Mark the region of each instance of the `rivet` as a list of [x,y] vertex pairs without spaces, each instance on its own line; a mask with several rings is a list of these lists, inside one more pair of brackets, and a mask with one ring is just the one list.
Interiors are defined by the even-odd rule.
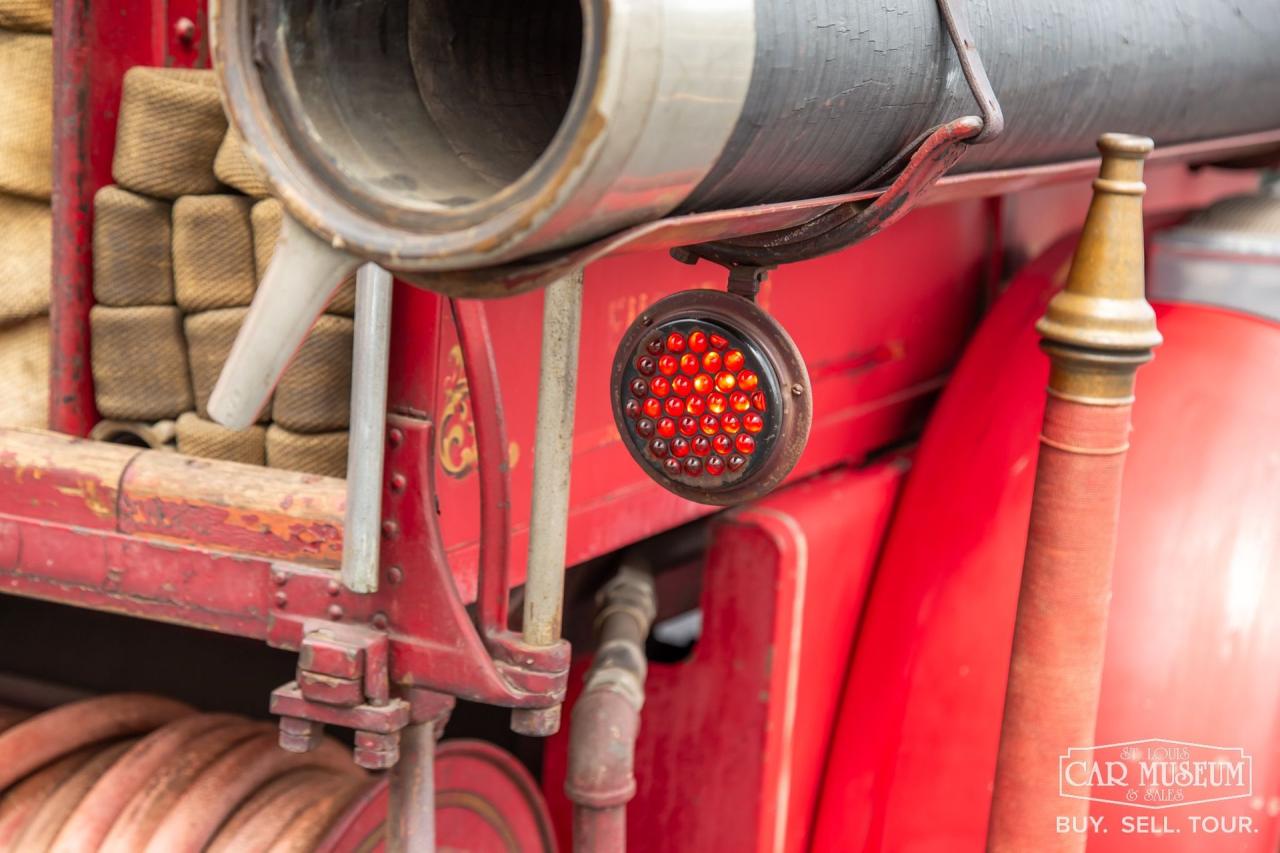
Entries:
[[393,584],[399,584],[403,579],[403,572],[401,568],[397,566],[391,566],[388,570],[388,579]]
[[174,23],[174,31],[178,39],[183,43],[188,45],[194,41],[196,33],[196,25],[189,17],[181,17]]
[[798,396],[802,395],[804,391],[803,386],[797,383],[791,386],[791,391],[793,395]]
[[379,612],[372,617],[372,624],[376,629],[381,630],[386,629],[389,623],[387,616],[383,613]]
[[288,576],[283,572],[272,572],[272,581],[278,586],[285,586],[288,580]]
[[389,444],[394,448],[398,447],[403,443],[404,437],[404,432],[400,429],[394,427],[389,430],[388,439]]
[[344,614],[343,608],[338,604],[330,604],[327,611],[330,618],[336,620],[341,619]]
[[383,537],[387,539],[393,539],[397,537],[399,532],[399,524],[393,520],[385,520],[382,525],[382,529]]
[[394,473],[390,478],[390,488],[393,493],[399,494],[404,492],[407,486],[407,478],[402,473]]
[[329,580],[327,587],[327,591],[330,596],[337,596],[341,590],[341,586],[337,580]]
[[287,603],[287,597],[285,592],[281,591],[277,591],[274,596],[274,600],[277,606],[281,608],[285,607]]

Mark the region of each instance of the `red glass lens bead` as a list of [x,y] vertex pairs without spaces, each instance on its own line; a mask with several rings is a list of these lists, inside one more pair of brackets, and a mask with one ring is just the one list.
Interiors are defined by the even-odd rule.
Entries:
[[724,395],[717,392],[713,392],[707,396],[707,406],[711,413],[718,414],[723,413],[727,407],[727,399]]
[[672,455],[679,458],[687,456],[690,451],[690,443],[686,438],[680,437],[676,437],[670,441],[670,450]]
[[706,409],[706,401],[704,397],[692,396],[686,400],[686,412],[696,417],[702,415]]
[[684,336],[676,331],[667,336],[666,343],[666,347],[669,351],[678,353],[684,351],[686,346],[686,341]]
[[702,361],[704,369],[708,372],[713,374],[719,371],[722,365],[722,357],[719,352],[711,351],[704,355]]
[[687,476],[696,477],[701,474],[703,467],[702,459],[690,456],[684,460],[684,471]]
[[690,350],[695,353],[701,353],[707,350],[709,341],[707,334],[699,329],[690,333],[688,340],[688,345]]
[[665,412],[672,417],[679,417],[684,413],[685,407],[685,401],[679,397],[675,396],[671,396],[666,399],[664,405]]
[[730,434],[735,434],[740,431],[741,425],[740,415],[730,412],[724,415],[721,420],[722,427],[724,431]]
[[652,394],[657,397],[666,397],[671,391],[670,381],[663,376],[656,376],[649,382],[649,389]]
[[726,393],[732,391],[736,385],[736,380],[733,374],[726,371],[717,374],[716,379],[717,388],[721,391]]
[[741,469],[746,463],[746,458],[740,454],[734,453],[726,460],[728,469],[732,472],[735,472]]
[[658,369],[664,376],[671,376],[677,372],[679,365],[679,361],[675,356],[667,354],[662,356],[657,363]]
[[679,367],[682,373],[689,376],[696,374],[700,368],[700,362],[698,357],[692,353],[686,353],[680,358]]
[[657,356],[663,352],[663,342],[661,338],[652,338],[646,344],[646,349],[650,355]]
[[648,446],[651,454],[657,458],[664,458],[668,452],[668,444],[664,439],[656,437],[650,441]]
[[737,450],[743,454],[750,454],[754,452],[755,448],[755,439],[750,435],[746,433],[740,433],[737,437],[735,442]]
[[744,391],[749,392],[756,390],[758,386],[758,378],[757,374],[749,370],[742,370],[738,375],[738,387]]
[[764,421],[760,414],[753,412],[748,412],[742,416],[742,422],[745,429],[751,433],[758,433],[764,428]]
[[719,430],[719,421],[714,415],[708,414],[702,417],[700,423],[701,431],[706,435],[710,436],[716,434]]
[[661,401],[655,398],[649,398],[644,401],[643,408],[643,412],[647,417],[655,419],[660,416],[662,409]]
[[751,399],[752,405],[761,412],[767,411],[767,401],[764,392],[760,391],[752,392]]
[[644,438],[649,438],[654,434],[656,427],[654,421],[647,418],[643,418],[636,422],[636,430],[639,435]]
[[706,436],[699,436],[694,438],[691,443],[693,452],[698,456],[706,456],[711,450],[711,443]]
[[711,333],[709,337],[709,342],[712,348],[719,350],[725,349],[728,345],[728,340],[719,334]]
[[724,357],[724,365],[729,371],[736,372],[741,370],[745,363],[745,358],[742,352],[738,350],[730,350]]
[[642,410],[642,405],[638,400],[632,399],[628,399],[624,406],[624,413],[628,419],[634,420],[640,417]]
[[676,432],[676,424],[673,419],[664,417],[658,421],[656,427],[658,435],[664,438],[670,438],[674,436]]
[[679,431],[684,435],[689,436],[695,434],[698,430],[698,419],[687,415],[680,418],[678,424]]
[[671,388],[673,392],[681,397],[686,397],[692,390],[692,382],[687,376],[681,375],[677,375],[671,379]]
[[748,395],[741,391],[735,391],[729,395],[729,403],[731,408],[738,412],[746,412],[750,407],[750,400]]
[[643,379],[637,378],[630,383],[631,394],[638,398],[642,398],[646,396],[648,392],[648,384]]
[[680,462],[674,458],[666,458],[663,463],[663,467],[666,474],[671,477],[679,477],[682,473],[682,467]]
[[696,392],[700,394],[705,394],[711,391],[713,387],[713,380],[711,376],[704,373],[696,376],[693,380],[693,387]]
[[733,442],[728,435],[723,434],[719,434],[714,437],[712,444],[717,453],[722,454],[727,454],[733,450]]
[[643,355],[636,360],[636,370],[643,375],[648,376],[652,375],[656,368],[656,362],[651,356]]
[[705,460],[705,471],[710,476],[719,476],[724,472],[725,466],[724,460],[719,456],[712,456]]

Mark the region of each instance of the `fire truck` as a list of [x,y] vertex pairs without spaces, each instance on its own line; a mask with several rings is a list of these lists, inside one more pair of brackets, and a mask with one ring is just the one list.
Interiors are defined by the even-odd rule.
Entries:
[[113,0],[0,0],[0,361],[6,375],[0,448],[0,849],[24,851],[997,851],[1274,851],[1280,848],[1280,138],[1280,7],[1275,0],[648,0]]

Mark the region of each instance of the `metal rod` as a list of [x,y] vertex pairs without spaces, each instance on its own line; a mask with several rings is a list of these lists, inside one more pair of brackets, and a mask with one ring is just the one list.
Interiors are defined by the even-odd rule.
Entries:
[[389,788],[387,850],[391,853],[432,853],[436,850],[435,815],[434,758],[437,744],[436,721],[408,725],[401,733],[400,759],[390,770]]
[[987,851],[1084,851],[1086,834],[1056,832],[1056,821],[1087,816],[1089,800],[1062,796],[1058,755],[1093,744],[1100,693],[1125,454],[1127,450],[1136,371],[1161,341],[1153,310],[1144,297],[1142,194],[1143,160],[1152,148],[1151,139],[1108,133],[1098,142],[1103,158],[1090,209],[1065,289],[1052,299],[1037,328],[1052,363],[1017,611],[989,828]]
[[[582,297],[582,274],[580,270],[549,285],[545,291],[538,404],[534,452],[532,499],[526,581],[523,608],[523,639],[529,646],[544,647],[554,645],[560,639],[564,582],[564,570]],[[546,736],[558,730],[561,709],[559,705],[544,709],[519,709],[513,712],[511,728],[520,733]]]
[[378,588],[384,455],[392,293],[392,276],[376,264],[366,264],[357,271],[350,432],[347,473],[347,493],[341,573],[343,585],[355,593],[374,593]]

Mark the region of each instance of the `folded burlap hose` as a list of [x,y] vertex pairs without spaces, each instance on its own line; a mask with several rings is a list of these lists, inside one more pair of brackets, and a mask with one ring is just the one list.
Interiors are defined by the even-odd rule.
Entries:
[[141,196],[114,186],[99,189],[94,201],[93,264],[93,287],[96,303],[118,307],[172,304],[175,299],[171,258],[171,204]]
[[267,463],[270,467],[345,479],[348,436],[346,431],[315,434],[301,434],[292,432],[274,423],[266,429],[266,453]]
[[[254,239],[254,250],[258,281],[264,276],[274,252],[281,228],[283,209],[280,202],[275,199],[264,199],[253,206],[252,219]],[[355,305],[355,277],[353,274],[341,287],[326,308],[327,313],[353,317]]]
[[0,96],[0,191],[40,199],[49,199],[52,190],[53,94],[52,63],[52,36],[40,34],[0,31],[0,82],[3,86]]
[[354,322],[350,319],[326,314],[320,317],[283,375],[276,389],[272,411],[273,419],[283,427],[299,432],[315,433],[348,428],[349,420],[353,335]]
[[240,431],[231,430],[201,417],[194,413],[185,413],[177,420],[177,445],[179,453],[205,458],[218,459],[262,466],[266,461],[266,427],[255,425]]
[[91,361],[98,409],[104,418],[128,421],[151,421],[175,417],[192,408],[193,402],[180,310],[172,306],[135,307],[121,308],[96,305],[91,311]]
[[227,126],[212,71],[154,68],[137,66],[125,73],[112,174],[117,184],[127,189],[153,197],[171,199],[190,194],[209,194],[219,191],[219,183],[213,171],[213,163]]
[[48,313],[51,285],[51,251],[52,229],[50,208],[45,202],[13,196],[0,195],[0,324]]
[[3,378],[3,391],[0,395],[0,426],[42,428],[47,426],[50,346],[48,317],[38,317],[21,322],[0,327],[0,374]]
[[254,245],[250,214],[253,200],[237,195],[182,196],[173,204],[173,239],[172,254],[176,303],[188,312],[249,305],[257,288],[253,252]]
[[0,29],[48,33],[52,32],[53,0],[0,0]]
[[[247,313],[246,308],[227,308],[187,315],[184,322],[196,411],[203,419],[208,417],[207,404],[227,356]],[[272,406],[268,403],[259,419],[264,422],[270,420]]]
[[262,173],[246,154],[243,142],[234,129],[228,129],[216,155],[214,163],[214,173],[222,183],[242,193],[257,198],[267,198],[270,194],[270,187]]
[[175,420],[166,419],[150,423],[146,422],[105,420],[99,421],[89,433],[89,438],[93,440],[154,449],[165,449],[172,450],[176,432]]

